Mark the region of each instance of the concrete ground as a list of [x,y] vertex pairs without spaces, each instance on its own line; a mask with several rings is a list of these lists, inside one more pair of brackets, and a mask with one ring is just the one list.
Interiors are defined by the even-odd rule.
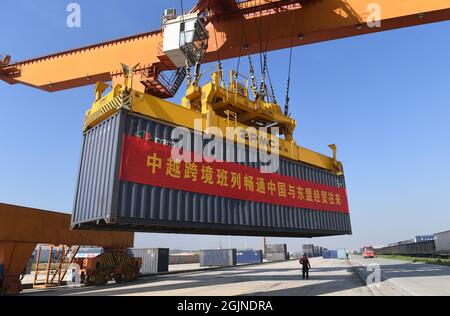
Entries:
[[[189,271],[203,270],[208,268],[200,267],[200,263],[195,263],[197,264],[185,264],[169,265],[169,272],[174,273],[174,272]],[[33,284],[34,278],[34,272],[31,272],[33,273],[27,275],[23,278],[22,283],[26,288],[28,288]],[[39,277],[38,279],[42,281],[42,283],[45,278],[45,272],[41,272]],[[69,280],[68,279],[68,276],[66,276],[65,281]]]
[[381,274],[381,283],[369,285],[369,289],[371,289],[375,295],[394,295],[398,296],[402,295],[413,296],[446,296],[450,295],[450,267],[394,260],[378,258],[370,259],[364,259],[360,256],[352,256],[350,262],[355,266],[359,266],[358,270],[363,279],[366,279],[370,272],[366,271],[369,265],[379,266]]
[[194,270],[198,270],[202,269],[199,263],[194,263],[196,264],[184,264],[170,265],[169,268],[169,272],[185,271]]
[[[201,267],[199,263],[195,263],[193,264],[183,264],[169,265],[169,272],[189,271],[200,270],[204,270],[209,268]],[[242,264],[238,264],[239,267]],[[267,263],[266,259],[264,262],[266,262]]]
[[23,295],[68,296],[108,296],[112,295],[119,296],[241,296],[249,295],[262,296],[307,296],[326,295],[363,296],[373,294],[367,287],[362,285],[361,280],[355,275],[352,267],[347,261],[327,260],[316,258],[312,260],[311,280],[302,280],[297,260],[260,265],[243,266],[211,271],[193,271],[184,273],[145,278],[132,283],[121,285],[112,284],[102,287],[78,288],[61,288],[42,291],[36,290],[26,290]]

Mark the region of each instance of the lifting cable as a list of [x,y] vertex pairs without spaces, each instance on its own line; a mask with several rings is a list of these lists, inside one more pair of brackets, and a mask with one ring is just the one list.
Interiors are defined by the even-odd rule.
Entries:
[[290,95],[291,76],[292,60],[292,53],[293,49],[291,45],[289,57],[289,66],[287,83],[286,96],[286,100],[285,98],[286,103],[285,104],[285,108],[284,112],[285,116],[286,116],[290,115],[289,111]]
[[245,47],[246,51],[249,60],[250,76],[251,74],[250,80],[251,78],[251,88],[254,95],[255,99],[258,99],[259,97],[259,93],[257,87],[257,82],[254,69],[253,63],[247,47]]
[[261,97],[262,95],[264,102],[265,100],[267,95],[266,82],[266,78],[267,60],[267,56],[264,52],[263,57],[263,65],[261,77],[260,92]]
[[219,50],[217,37],[217,33],[213,22],[213,26],[215,38],[216,49],[217,53],[218,64],[220,75],[221,81],[223,84],[223,73],[222,62]]
[[[257,32],[259,38],[260,54],[261,80],[260,89],[258,97],[262,97],[265,102],[266,98],[268,101],[276,104],[277,103],[274,91],[273,86],[268,67],[268,58],[267,54],[269,45],[269,37],[270,25],[267,25],[267,36],[265,46],[263,49],[263,28],[262,21],[259,25],[255,18],[255,24]],[[259,1],[260,9],[260,18],[263,13],[261,0]],[[266,81],[266,76],[269,81],[270,91],[268,88]]]
[[[267,37],[265,50],[263,55],[264,59],[263,77],[265,93],[269,102],[277,104],[272,82],[269,69],[268,62],[268,55],[269,39],[269,35],[268,33]],[[270,90],[269,91],[266,82],[266,76],[267,76],[269,83]]]
[[[239,76],[240,67],[242,52],[243,46],[244,48],[244,41],[247,43],[247,39],[245,29],[244,19],[242,19],[242,32],[240,48],[238,59],[237,67],[234,79],[237,85],[238,78]],[[245,47],[247,47],[247,44],[246,45],[245,43]]]
[[[273,87],[269,69],[268,64],[266,61],[265,70],[269,81],[270,91],[269,91],[266,92],[268,93],[268,97],[270,97],[269,101],[275,104],[277,104],[275,93]],[[264,55],[267,61],[267,55],[269,48],[269,33],[270,27],[268,26],[267,36],[265,52],[264,51]],[[270,92],[270,96],[269,93],[269,92]]]
[[[265,101],[267,93],[266,89],[266,85],[265,80],[266,82],[266,73],[267,57],[266,53],[263,48],[263,30],[262,20],[259,24],[257,23],[255,18],[255,22],[259,39],[260,53],[260,59],[261,79],[259,97],[262,97],[263,101]],[[260,20],[262,16],[262,5],[261,0],[259,1],[260,11]],[[268,36],[267,39],[268,41]]]
[[241,58],[241,51],[239,54],[237,66],[236,71],[234,75],[233,81],[234,80],[236,84],[237,85],[239,77],[239,73]]
[[291,36],[291,40],[289,58],[289,65],[286,94],[286,100],[284,113],[285,117],[290,115],[289,111],[290,95],[291,75],[292,63],[293,47],[293,43],[294,23],[294,17],[292,13],[292,17]]
[[[250,53],[249,52],[247,43],[248,41],[245,27],[244,20],[242,20],[242,27],[243,31],[242,35],[244,40],[245,40],[245,45],[243,45],[243,47],[245,50],[249,63],[250,78],[251,84],[251,89],[255,99],[259,99],[259,94],[257,88],[257,82],[254,68]],[[240,62],[241,56],[241,52],[240,52],[238,61],[238,65],[237,72],[239,73]],[[242,46],[241,47],[242,50]]]
[[[265,97],[270,102],[272,98],[270,95],[270,91],[268,91],[266,80],[266,76],[269,78],[268,62],[267,52],[268,52],[270,33],[269,35],[270,30],[270,26],[271,25],[267,24],[266,39],[265,47],[263,55],[264,64],[262,76],[263,76],[263,84],[262,89],[264,89],[264,93]],[[260,14],[262,17],[262,8],[261,6]],[[261,27],[261,33],[263,33],[262,28],[262,24]],[[263,35],[261,35],[261,40],[262,42]],[[269,83],[270,83],[270,79],[269,79]],[[272,92],[273,90],[271,86]]]
[[[186,56],[185,65],[186,63],[186,68],[187,84],[189,87],[192,83],[192,81],[191,66],[192,66],[190,62]],[[185,46],[186,44],[186,33],[185,28],[184,13],[184,9],[183,0],[180,0],[181,12],[181,20],[183,27],[184,41]]]
[[268,67],[267,69],[267,75],[269,80],[270,90],[271,96],[270,94],[271,99],[270,101],[275,104],[279,104],[277,102],[275,93],[273,87],[271,78],[270,73]]
[[[264,64],[263,79],[264,87],[261,88],[264,89],[265,94],[267,97],[268,101],[272,103],[277,104],[276,98],[272,82],[268,65],[268,63],[267,50],[264,54]],[[270,90],[268,88],[265,79],[267,75],[267,77],[269,82],[269,86]],[[261,93],[263,92],[262,90]]]
[[[263,67],[263,62],[262,55],[263,49],[262,45],[263,39],[261,27],[262,22],[258,23],[256,18],[254,18],[255,23],[257,32],[257,35],[259,39],[259,52],[260,50],[259,56],[260,62],[260,66],[261,72]],[[260,12],[260,18],[262,15],[262,7],[261,0],[259,0]]]
[[[263,43],[262,35],[262,31],[259,29],[261,28],[259,23],[256,18],[254,18],[256,30],[257,32],[257,36],[259,39],[259,52],[260,69],[262,74],[263,72],[263,48],[262,41]],[[258,99],[262,96],[264,99],[265,95],[261,95],[262,87],[264,83],[264,79],[262,75],[262,80],[260,86],[260,91],[257,91],[258,87],[257,88],[256,77],[252,82],[252,89],[255,88],[254,95],[255,93],[255,98]],[[261,0],[259,0],[260,12],[260,16],[262,16],[262,11]],[[253,67],[253,72],[252,76],[254,77],[254,67],[250,64],[250,70],[251,72]],[[251,59],[250,55],[249,54],[249,60],[251,64]],[[253,83],[254,80],[254,85]]]

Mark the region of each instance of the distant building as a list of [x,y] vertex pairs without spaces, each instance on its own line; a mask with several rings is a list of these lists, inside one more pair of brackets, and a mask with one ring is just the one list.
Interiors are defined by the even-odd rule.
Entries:
[[389,247],[392,247],[404,245],[421,242],[432,241],[434,240],[434,236],[432,235],[421,235],[417,236],[412,239],[407,240],[393,243],[388,244]]
[[434,240],[434,236],[432,235],[422,235],[420,236],[416,236],[414,239],[416,243],[419,242],[433,241]]

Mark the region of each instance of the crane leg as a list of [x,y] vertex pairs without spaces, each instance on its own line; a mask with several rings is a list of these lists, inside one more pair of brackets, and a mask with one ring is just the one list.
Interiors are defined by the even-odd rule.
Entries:
[[20,276],[23,272],[31,256],[37,245],[36,243],[30,242],[22,242],[0,241],[0,263],[3,267],[3,276],[0,276],[0,294],[5,294],[10,295],[19,294],[22,289],[20,278]]

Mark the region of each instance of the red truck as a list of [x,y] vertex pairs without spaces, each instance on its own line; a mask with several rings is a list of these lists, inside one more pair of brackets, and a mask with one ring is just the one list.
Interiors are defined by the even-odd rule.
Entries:
[[369,245],[368,246],[364,246],[362,250],[362,254],[363,258],[374,258],[375,254],[374,251],[373,246]]

